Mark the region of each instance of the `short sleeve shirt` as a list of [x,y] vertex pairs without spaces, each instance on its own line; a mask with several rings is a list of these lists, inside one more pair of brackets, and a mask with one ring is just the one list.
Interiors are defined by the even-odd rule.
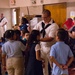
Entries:
[[[68,57],[72,57],[73,55],[72,51],[71,51],[70,47],[63,42],[58,42],[51,47],[50,56],[53,56],[59,64],[61,64],[65,65],[67,63],[68,59]],[[53,68],[52,73],[55,75],[67,74],[68,75],[68,70],[67,69],[65,70],[60,69],[57,65],[53,63]]]
[[2,50],[2,54],[6,54],[7,58],[14,57],[22,57],[23,55],[22,56],[22,51],[26,50],[25,49],[25,46],[19,41],[7,41],[4,45],[3,43]]
[[35,49],[35,51],[41,50],[41,48],[40,44],[36,44]]

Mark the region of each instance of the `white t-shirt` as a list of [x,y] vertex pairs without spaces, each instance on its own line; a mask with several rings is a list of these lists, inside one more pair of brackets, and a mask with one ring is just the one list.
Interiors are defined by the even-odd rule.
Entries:
[[25,46],[19,41],[15,41],[13,40],[11,41],[12,40],[8,41],[4,44],[3,43],[2,50],[2,54],[6,54],[7,58],[14,57],[23,57],[22,52],[23,51],[25,50]]

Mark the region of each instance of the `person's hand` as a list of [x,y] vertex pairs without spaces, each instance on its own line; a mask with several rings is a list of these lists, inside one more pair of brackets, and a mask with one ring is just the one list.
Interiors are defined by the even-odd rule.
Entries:
[[63,65],[60,64],[59,67],[61,69],[63,69]]
[[63,65],[63,68],[64,70],[69,68],[68,67],[67,65]]

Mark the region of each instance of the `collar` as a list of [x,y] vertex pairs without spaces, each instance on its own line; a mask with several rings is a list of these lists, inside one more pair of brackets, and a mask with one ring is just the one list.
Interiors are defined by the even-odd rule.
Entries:
[[65,42],[61,41],[59,41],[55,43],[57,44],[60,43],[58,44],[62,43],[63,44]]

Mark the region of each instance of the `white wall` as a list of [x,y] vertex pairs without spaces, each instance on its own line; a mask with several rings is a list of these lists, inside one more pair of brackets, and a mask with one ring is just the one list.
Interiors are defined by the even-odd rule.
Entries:
[[29,10],[29,14],[32,15],[39,15],[37,14],[41,15],[43,7],[42,5],[38,6],[34,6],[24,7],[20,7],[20,13],[21,17],[23,12],[25,14],[23,15],[28,15],[28,13],[27,8]]
[[72,11],[75,11],[75,2],[70,2],[72,3],[67,3],[67,18],[71,17],[70,16],[70,12]]
[[15,2],[15,5],[11,5],[10,3],[10,6],[11,8],[16,7],[21,7],[30,6],[34,6],[47,4],[57,3],[66,2],[75,2],[75,0],[43,0],[43,3],[41,3],[41,0],[36,0],[36,4],[32,4],[32,0],[15,0],[16,4]]
[[9,0],[0,0],[0,8],[9,8],[10,7],[9,4]]
[[32,4],[32,0],[15,0],[16,4],[15,2],[15,5],[11,5],[10,0],[0,0],[0,8],[9,8],[20,7],[33,6],[41,5],[48,4],[56,3],[67,2],[75,2],[75,0],[43,0],[43,3],[41,3],[41,0],[36,0],[36,4]]
[[75,2],[75,0],[44,0],[44,4],[49,4],[56,3],[67,2]]

